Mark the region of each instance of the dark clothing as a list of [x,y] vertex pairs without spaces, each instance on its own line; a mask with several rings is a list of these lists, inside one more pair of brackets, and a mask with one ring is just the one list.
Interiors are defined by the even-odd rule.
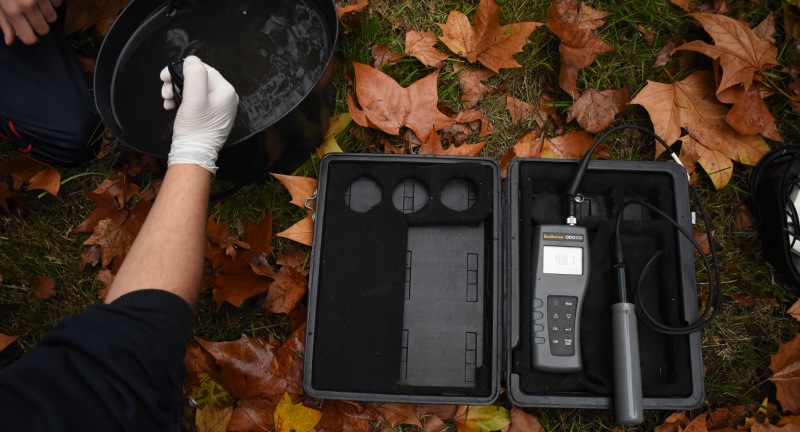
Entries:
[[107,305],[94,305],[84,313],[65,319],[42,338],[35,348],[18,361],[0,372],[0,430],[5,432],[28,431],[163,431],[176,432],[180,427],[183,403],[182,385],[185,374],[184,358],[193,320],[193,314],[188,304],[178,296],[161,290],[145,290],[128,294]]
[[73,50],[69,45],[63,33],[63,8],[59,13],[60,19],[51,25],[50,33],[39,37],[38,43],[28,46],[17,39],[10,47],[0,41],[0,137],[16,145],[19,150],[47,163],[55,165],[76,165],[87,161],[94,157],[96,145],[92,144],[100,129],[100,122],[95,106],[91,84]]

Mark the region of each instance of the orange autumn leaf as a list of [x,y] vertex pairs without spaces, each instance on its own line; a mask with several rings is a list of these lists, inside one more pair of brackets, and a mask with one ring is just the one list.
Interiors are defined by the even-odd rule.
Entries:
[[112,283],[114,278],[114,276],[111,271],[107,270],[100,270],[96,276],[95,280],[101,283],[97,293],[100,299],[105,299]]
[[421,61],[424,65],[439,68],[448,55],[442,53],[434,47],[437,41],[437,38],[434,32],[425,32],[412,29],[407,31],[405,41],[405,54],[412,56]]
[[545,432],[545,429],[534,415],[530,414],[515,406],[512,406],[511,411],[511,422],[510,427],[507,432]]
[[774,374],[768,379],[775,384],[777,391],[777,398],[784,410],[796,413],[800,413],[800,336],[797,336],[789,342],[780,345],[778,352],[771,356],[770,369]]
[[210,248],[217,248],[225,252],[225,254],[235,259],[239,249],[250,249],[249,244],[241,240],[239,235],[233,235],[230,231],[230,224],[226,223],[217,223],[213,221],[213,216],[209,216],[206,229],[206,240]]
[[349,2],[349,4],[344,6],[337,4],[337,16],[341,19],[346,15],[354,13],[358,11],[362,10],[368,6],[368,0],[353,0]]
[[[594,143],[594,139],[585,131],[572,131],[563,135],[550,138],[544,138],[541,156],[543,158],[572,159],[581,159]],[[605,145],[601,144],[595,151],[591,158],[602,158],[606,159],[611,158]]]
[[417,413],[417,406],[413,404],[389,403],[381,403],[376,409],[377,412],[388,425],[393,428],[404,424],[418,427],[418,428],[422,429],[423,425]]
[[56,284],[55,280],[51,277],[47,276],[41,276],[31,281],[31,286],[34,290],[34,295],[41,299],[48,299],[52,297],[56,294]]
[[679,411],[681,412],[676,412],[667,417],[662,423],[661,425],[655,427],[654,432],[679,432],[684,430],[688,426],[691,421],[691,419],[687,416],[685,411]]
[[208,277],[213,297],[218,309],[225,301],[238,308],[247,299],[263,293],[270,289],[272,281],[254,272],[250,265],[250,260],[259,255],[268,255],[272,253],[272,219],[269,212],[266,217],[259,223],[248,223],[244,230],[241,242],[248,245],[249,249],[241,249],[233,256],[225,254],[225,250],[207,243],[206,252],[206,258],[209,262],[210,266]]
[[796,320],[800,321],[800,299],[799,299],[788,309],[787,313],[794,317]]
[[[728,110],[726,106],[716,101],[714,79],[710,72],[696,71],[683,80],[670,84],[649,81],[630,103],[641,105],[648,111],[656,133],[671,145],[681,138],[682,129],[686,130],[691,140],[684,141],[684,145],[694,146],[700,156],[700,164],[708,174],[730,172],[727,168],[732,160],[749,165],[754,165],[770,148],[759,135],[740,135],[724,121]],[[710,177],[717,189],[724,187],[730,178],[728,174]],[[664,148],[657,146],[656,154],[660,155]]]
[[129,176],[120,173],[111,176],[103,180],[92,193],[101,194],[107,191],[117,202],[118,208],[122,209],[132,197],[138,196],[140,192],[140,188],[131,182]]
[[[312,212],[315,207],[315,201],[311,200],[315,195],[317,188],[317,179],[299,176],[295,176],[273,173],[269,174],[281,182],[291,195],[291,203],[307,212]],[[311,207],[311,209],[306,208],[307,199]]]
[[133,242],[140,230],[152,206],[149,200],[141,199],[133,206],[126,206],[120,210],[116,200],[107,189],[102,193],[90,192],[86,194],[95,202],[95,207],[88,217],[76,227],[72,229],[71,233],[93,233],[83,244],[87,246],[96,245],[100,247],[101,263],[101,268],[106,269],[110,263],[114,261],[114,271],[118,270]]
[[477,68],[454,66],[454,70],[458,71],[459,81],[459,86],[464,107],[468,109],[474,108],[484,96],[489,93],[489,89],[483,82],[496,74],[486,68]]
[[501,26],[499,21],[500,9],[494,0],[481,0],[475,13],[474,25],[471,25],[468,17],[460,11],[451,11],[445,24],[438,24],[444,34],[439,39],[454,53],[465,58],[471,63],[479,62],[494,72],[498,72],[503,68],[515,68],[521,65],[514,59],[514,55],[520,52],[527,43],[529,35],[543,23],[535,22],[522,22]]
[[536,103],[529,103],[508,95],[506,97],[506,108],[510,115],[513,122],[520,122],[533,120],[540,128],[544,127],[546,122],[550,119],[557,121],[559,116],[555,108],[549,105],[554,102],[552,98],[547,95],[542,95]]
[[351,95],[347,96],[349,111],[354,121],[361,126],[374,128],[397,136],[401,127],[409,127],[424,143],[440,129],[451,124],[455,121],[438,110],[438,93],[437,89],[438,71],[412,84],[406,88],[401,87],[395,80],[378,70],[360,63],[355,63],[356,96],[360,109],[356,105]]
[[11,344],[19,338],[19,336],[12,336],[1,333],[0,334],[0,352],[1,352]]
[[763,99],[768,94],[759,82],[755,82],[747,91],[741,86],[734,86],[716,94],[720,102],[732,105],[725,119],[729,125],[739,133],[745,135],[760,134],[767,138],[778,141],[783,141],[777,127],[776,120],[772,115]]
[[499,162],[502,177],[506,179],[508,167],[512,160],[519,158],[541,158],[543,142],[541,138],[541,132],[537,130],[533,130],[528,132],[517,140],[512,147],[507,150],[501,158]]
[[15,213],[11,210],[16,210],[23,214],[28,212],[30,209],[26,199],[11,189],[5,181],[0,181],[0,209],[6,216],[11,216]]
[[303,268],[303,262],[296,263],[282,254],[275,260],[282,266],[276,272],[268,262],[265,254],[259,254],[249,259],[249,264],[254,273],[273,279],[263,306],[269,312],[277,314],[287,314],[294,310],[306,294],[308,286],[308,279]]
[[584,129],[589,132],[596,133],[605,129],[612,124],[616,115],[625,110],[630,99],[627,88],[622,89],[598,91],[596,90],[589,90],[583,93],[573,104],[567,111],[568,117],[567,122],[577,120],[578,124]]
[[56,169],[49,165],[23,154],[19,154],[14,158],[0,165],[0,175],[9,175],[12,177],[14,190],[20,189],[24,184],[28,183],[27,190],[44,190],[54,196],[58,193],[61,183],[61,175]]
[[396,63],[404,57],[394,53],[389,50],[388,46],[381,44],[373,47],[371,52],[371,56],[373,60],[373,68],[380,69],[384,65],[392,65]]
[[559,51],[561,55],[559,74],[559,86],[576,100],[580,94],[577,88],[577,77],[580,70],[590,65],[596,58],[600,54],[611,51],[612,47],[604,42],[595,34],[595,30],[604,24],[603,18],[607,16],[608,12],[598,11],[577,0],[553,0],[547,12],[547,26],[560,40]]
[[754,81],[761,81],[766,71],[780,64],[777,59],[777,46],[757,34],[745,24],[737,20],[723,15],[702,13],[695,13],[690,15],[698,21],[713,39],[715,44],[711,45],[699,40],[689,42],[676,49],[683,50],[689,50],[699,52],[719,61],[723,73],[717,93],[741,83],[747,91]]
[[307,246],[312,246],[313,242],[313,232],[314,222],[310,216],[308,216],[283,231],[275,234],[278,236],[292,240]]
[[453,420],[457,426],[459,432],[486,432],[499,430],[507,427],[510,423],[510,414],[508,410],[502,407],[493,405],[487,406],[459,406],[456,414]]

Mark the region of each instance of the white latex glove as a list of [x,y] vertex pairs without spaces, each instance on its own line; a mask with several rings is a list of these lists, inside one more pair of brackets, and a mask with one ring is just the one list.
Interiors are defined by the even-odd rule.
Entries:
[[[173,138],[167,164],[196,164],[208,170],[213,174],[217,171],[216,162],[218,153],[227,139],[233,125],[239,99],[232,85],[222,77],[217,70],[205,64],[196,56],[188,56],[183,63],[184,84],[182,94],[182,102],[177,112],[173,130]],[[165,109],[173,109],[175,105],[173,98],[172,80],[166,67],[160,74]]]

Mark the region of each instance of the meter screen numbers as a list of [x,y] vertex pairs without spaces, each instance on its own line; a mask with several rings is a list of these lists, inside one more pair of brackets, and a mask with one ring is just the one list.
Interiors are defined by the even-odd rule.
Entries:
[[543,246],[543,255],[542,270],[544,274],[583,275],[583,249],[578,247]]

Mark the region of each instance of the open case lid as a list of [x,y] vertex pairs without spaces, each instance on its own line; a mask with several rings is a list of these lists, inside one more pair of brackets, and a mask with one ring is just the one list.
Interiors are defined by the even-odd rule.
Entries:
[[[625,200],[633,198],[648,200],[690,228],[686,172],[674,164],[655,162],[592,161],[584,178],[586,201],[578,210],[590,236],[593,274],[583,311],[582,334],[584,369],[581,373],[555,374],[532,370],[530,347],[530,277],[531,229],[538,223],[563,223],[562,192],[575,170],[575,161],[520,159],[511,163],[505,189],[501,189],[498,163],[492,159],[397,155],[333,154],[322,159],[318,187],[314,242],[311,258],[304,377],[304,388],[310,396],[320,398],[414,403],[487,404],[496,400],[503,384],[515,405],[590,408],[613,407],[613,361],[610,346],[610,223]],[[689,243],[664,221],[635,206],[626,211],[622,226],[624,242],[642,253],[631,254],[632,281],[654,250],[664,249],[664,256],[651,277],[659,295],[649,295],[644,305],[660,312],[672,324],[697,315],[693,252]],[[701,348],[699,334],[670,338],[639,327],[645,409],[686,409],[698,407],[703,397]]]

